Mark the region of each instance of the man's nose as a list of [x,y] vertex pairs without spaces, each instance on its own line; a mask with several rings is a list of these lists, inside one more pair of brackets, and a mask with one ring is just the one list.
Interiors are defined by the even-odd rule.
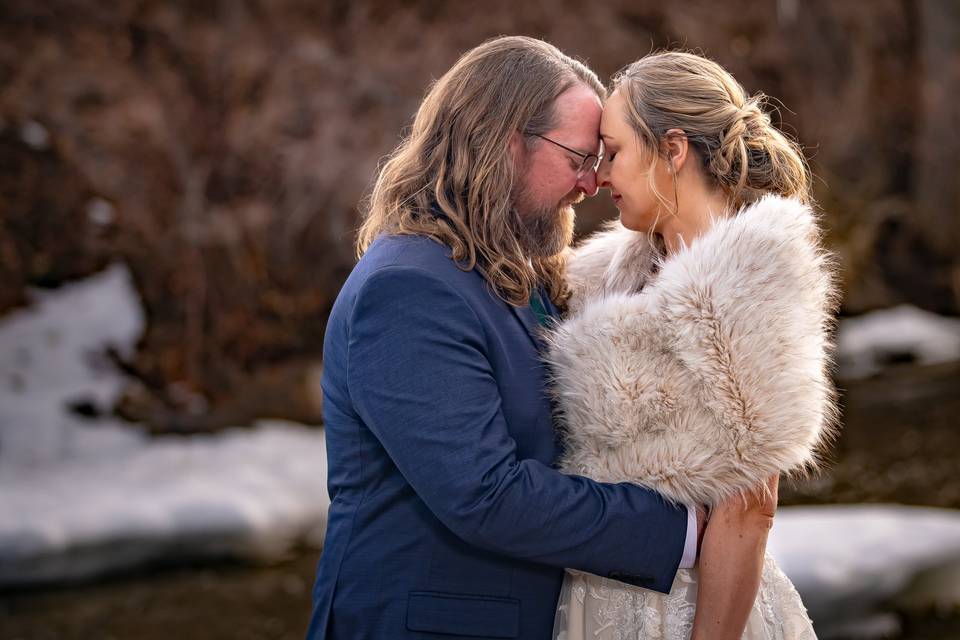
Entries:
[[591,170],[584,173],[578,180],[576,186],[588,197],[594,197],[598,192],[598,176],[596,171]]

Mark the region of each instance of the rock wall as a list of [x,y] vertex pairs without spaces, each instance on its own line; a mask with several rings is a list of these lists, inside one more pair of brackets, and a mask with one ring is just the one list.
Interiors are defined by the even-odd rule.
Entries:
[[[941,313],[960,313],[960,220],[958,112],[951,100],[960,86],[960,8],[950,0],[878,0],[868,3],[787,0],[665,3],[648,0],[616,0],[588,5],[561,0],[527,3],[493,0],[484,4],[355,0],[198,3],[120,0],[106,5],[87,1],[40,3],[11,0],[0,6],[0,263],[0,312],[23,302],[25,285],[53,286],[118,259],[129,263],[148,314],[148,328],[135,359],[120,363],[137,381],[118,410],[163,430],[201,430],[262,415],[317,420],[313,364],[320,358],[325,317],[352,262],[352,237],[359,203],[381,158],[395,146],[430,81],[443,73],[463,51],[497,34],[520,33],[545,38],[589,63],[604,79],[628,62],[661,47],[685,47],[706,53],[730,69],[751,92],[764,91],[783,103],[774,117],[803,142],[817,178],[816,194],[844,268],[845,312],[854,313],[907,301]],[[616,212],[603,195],[584,204],[578,230],[585,232]]]

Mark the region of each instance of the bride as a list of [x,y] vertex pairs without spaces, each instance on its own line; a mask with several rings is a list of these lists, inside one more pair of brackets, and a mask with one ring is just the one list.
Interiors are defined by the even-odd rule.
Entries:
[[554,630],[555,640],[645,638],[815,639],[812,625],[793,585],[764,551],[775,507],[778,473],[813,468],[817,452],[829,438],[836,415],[829,377],[829,331],[835,299],[830,262],[823,249],[809,193],[810,174],[797,146],[773,127],[760,99],[747,97],[742,87],[719,65],[691,53],[669,52],[641,58],[615,77],[600,126],[606,154],[598,171],[599,186],[608,188],[620,212],[620,222],[587,240],[570,256],[568,318],[551,333],[549,356],[565,442],[562,470],[608,482],[628,481],[650,487],[679,504],[707,506],[712,512],[703,538],[698,568],[679,571],[668,595],[568,569],[559,601]]

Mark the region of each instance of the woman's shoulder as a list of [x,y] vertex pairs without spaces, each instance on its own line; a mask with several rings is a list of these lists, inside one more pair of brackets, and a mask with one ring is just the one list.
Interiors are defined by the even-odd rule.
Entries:
[[736,214],[725,221],[731,226],[759,237],[780,237],[801,242],[819,241],[820,236],[819,225],[819,217],[812,206],[796,198],[768,194],[751,204],[745,206]]
[[827,278],[833,269],[828,255],[823,246],[817,216],[812,207],[796,199],[769,195],[741,209],[736,215],[717,220],[707,232],[664,262],[657,281],[659,287],[668,288],[692,281],[718,291],[730,288],[736,290],[751,285],[766,289],[770,284],[805,286],[804,280]]

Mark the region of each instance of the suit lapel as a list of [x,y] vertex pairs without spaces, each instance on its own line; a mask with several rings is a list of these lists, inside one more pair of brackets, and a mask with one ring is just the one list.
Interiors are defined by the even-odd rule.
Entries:
[[[541,337],[544,330],[538,321],[535,313],[529,304],[522,307],[515,306],[501,299],[500,302],[509,308],[511,312],[518,320],[524,328],[533,345],[538,351],[542,350],[544,343]],[[540,297],[547,309],[548,313],[552,314],[554,320],[560,320],[560,313],[548,296],[544,295]],[[473,270],[477,277],[484,279],[482,274],[477,270]],[[495,296],[491,290],[490,295]]]
[[507,305],[523,326],[535,347],[539,350],[543,344],[540,338],[541,327],[537,321],[534,313],[530,306],[518,307],[508,303]]

